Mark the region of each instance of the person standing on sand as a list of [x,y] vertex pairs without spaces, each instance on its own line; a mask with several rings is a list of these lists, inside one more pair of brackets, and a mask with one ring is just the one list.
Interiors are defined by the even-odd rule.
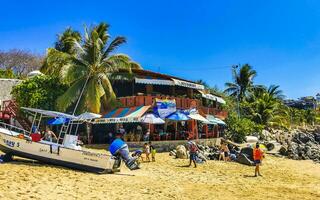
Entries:
[[190,161],[188,167],[190,167],[193,161],[194,165],[195,169],[197,167],[196,163],[197,155],[198,148],[195,142],[192,141],[191,138],[188,138],[188,145],[189,153]]
[[226,161],[230,161],[230,156],[229,158],[230,152],[230,151],[226,143],[222,142],[221,143],[220,149],[219,162],[222,158],[222,160],[226,162]]
[[153,146],[151,141],[149,141],[149,146],[151,154],[152,160],[152,162],[155,162],[155,158],[156,150],[154,146]]
[[253,154],[254,162],[256,167],[255,168],[255,177],[259,176],[257,175],[262,176],[260,172],[260,168],[263,157],[264,157],[263,152],[259,147],[259,145],[257,142],[256,146],[257,147],[253,149]]
[[146,161],[149,162],[150,162],[150,157],[149,159],[150,152],[150,148],[147,142],[146,144],[145,142],[144,147],[144,152],[146,156]]

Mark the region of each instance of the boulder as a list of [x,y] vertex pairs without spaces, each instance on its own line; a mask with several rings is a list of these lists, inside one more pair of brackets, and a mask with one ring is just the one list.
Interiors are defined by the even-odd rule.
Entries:
[[288,150],[285,146],[281,146],[281,147],[279,151],[280,154],[286,156],[288,156]]
[[185,159],[189,158],[188,157],[188,155],[186,147],[182,145],[180,145],[176,147],[176,158]]
[[273,150],[275,148],[275,144],[273,143],[268,143],[266,146],[268,150],[269,151]]
[[242,153],[240,153],[237,158],[237,160],[239,163],[251,166],[255,165],[254,164],[253,160],[249,159],[247,155]]

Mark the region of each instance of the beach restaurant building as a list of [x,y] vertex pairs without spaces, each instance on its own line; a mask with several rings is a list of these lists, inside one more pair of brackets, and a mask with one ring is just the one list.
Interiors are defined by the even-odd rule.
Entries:
[[[149,130],[150,134],[150,139],[155,141],[164,140],[179,140],[191,137],[195,139],[202,138],[212,138],[221,136],[223,132],[225,125],[223,121],[227,116],[227,112],[223,109],[226,102],[222,97],[215,94],[210,94],[203,85],[185,79],[146,70],[132,69],[133,78],[125,81],[121,80],[113,82],[113,88],[118,99],[118,104],[117,108],[103,114],[103,118],[95,119],[93,128],[92,143],[106,143],[110,134],[106,133],[106,129],[114,128],[110,132],[121,129],[126,130],[125,139],[128,141],[140,141],[145,133]],[[147,114],[152,114],[158,118],[162,119],[165,123],[159,124],[143,123],[142,118]]]

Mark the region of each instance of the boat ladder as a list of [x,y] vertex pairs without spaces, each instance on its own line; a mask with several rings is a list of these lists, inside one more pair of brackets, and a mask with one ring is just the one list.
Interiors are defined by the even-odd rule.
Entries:
[[69,128],[69,124],[68,123],[64,123],[63,125],[62,123],[62,126],[60,130],[58,139],[57,143],[58,143],[62,144],[64,139],[65,134],[67,134]]

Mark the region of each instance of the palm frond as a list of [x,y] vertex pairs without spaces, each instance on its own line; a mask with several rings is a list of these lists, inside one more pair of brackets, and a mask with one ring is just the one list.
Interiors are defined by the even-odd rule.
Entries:
[[110,53],[112,53],[117,48],[121,45],[125,43],[126,43],[126,38],[121,36],[119,36],[115,38],[109,45],[104,53],[104,58],[108,57]]
[[86,79],[84,78],[82,78],[73,83],[71,86],[62,96],[58,97],[57,102],[57,106],[58,110],[63,112],[67,110],[67,108],[74,104],[79,97],[81,90],[83,87],[85,83]]

